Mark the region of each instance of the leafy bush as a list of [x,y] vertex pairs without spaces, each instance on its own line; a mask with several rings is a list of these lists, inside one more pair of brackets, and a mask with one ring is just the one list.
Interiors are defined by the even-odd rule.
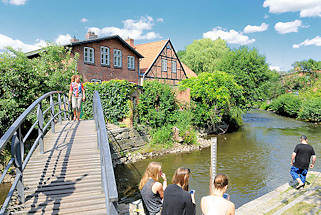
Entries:
[[179,136],[182,137],[183,141],[184,144],[188,144],[188,145],[197,143],[197,138],[195,129],[193,127],[193,113],[189,110],[185,110],[181,111],[177,111],[174,117],[176,122],[175,125],[179,130]]
[[154,129],[151,132],[151,139],[150,144],[153,145],[161,145],[166,148],[171,147],[173,144],[173,139],[172,130],[173,126],[171,125],[167,125],[160,128]]
[[100,84],[98,83],[92,83],[88,82],[84,84],[86,92],[86,102],[83,103],[83,119],[92,119],[93,117],[92,109],[93,101],[93,94],[96,89],[100,96],[102,106],[106,120],[112,123],[116,123],[126,117],[128,113],[130,108],[130,104],[129,102],[130,96],[134,91],[136,89],[135,84],[130,83],[125,80],[113,80],[109,81],[105,81]]
[[164,126],[173,122],[173,116],[177,108],[177,104],[175,102],[175,95],[172,89],[169,85],[161,83],[157,81],[145,81],[139,100],[137,107],[137,112],[136,116],[138,117],[138,123],[139,123],[155,128]]
[[[217,71],[213,73],[202,73],[197,77],[184,80],[180,83],[180,88],[190,88],[191,90],[193,120],[193,124],[198,127],[207,129],[210,131],[214,129],[216,125],[221,123],[224,121],[230,122],[232,116],[237,116],[241,114],[235,114],[235,111],[240,111],[244,104],[244,100],[242,88],[235,81],[233,76],[224,72]],[[231,112],[233,106],[234,113]]]
[[278,114],[285,116],[293,117],[297,117],[299,111],[301,107],[301,100],[299,97],[299,96],[292,94],[284,94],[273,100],[269,106],[269,110],[270,109]]
[[[63,47],[54,45],[50,45],[42,50],[40,57],[33,59],[28,59],[24,53],[13,49],[9,47],[5,52],[0,54],[0,137],[8,128],[28,106],[32,104],[37,98],[50,91],[58,90],[67,93],[69,89],[70,77],[74,74],[76,74],[75,67],[78,58],[72,58],[70,49],[66,49]],[[25,124],[31,123],[28,119]]]
[[312,122],[321,122],[321,98],[319,97],[312,97],[302,104],[302,107],[298,115],[298,118],[301,119]]

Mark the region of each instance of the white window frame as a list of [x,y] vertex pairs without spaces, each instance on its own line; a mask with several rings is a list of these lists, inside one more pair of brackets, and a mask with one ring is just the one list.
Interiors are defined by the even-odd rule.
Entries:
[[110,57],[109,57],[110,55],[109,48],[104,46],[101,46],[100,50],[101,52],[101,65],[104,65],[109,66],[110,64]]
[[133,56],[128,56],[128,69],[134,70],[135,68],[135,57]]
[[121,50],[117,49],[114,49],[114,53],[113,51],[114,57],[114,67],[118,67],[118,68],[122,67],[122,54]]
[[167,59],[162,59],[161,62],[161,68],[162,72],[167,72]]
[[94,64],[95,60],[94,59],[94,48],[88,47],[84,47],[84,63],[89,63]]
[[[172,61],[171,68],[171,72],[173,73],[177,73],[177,62],[176,61]],[[174,65],[175,65],[175,66],[174,67]]]

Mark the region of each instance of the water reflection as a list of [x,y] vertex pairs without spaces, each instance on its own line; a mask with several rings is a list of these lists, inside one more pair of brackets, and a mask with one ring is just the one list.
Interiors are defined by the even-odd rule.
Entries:
[[[248,113],[244,117],[244,126],[238,131],[231,134],[222,135],[218,137],[218,172],[227,174],[230,179],[230,185],[229,192],[231,195],[231,199],[237,207],[262,195],[289,181],[290,156],[295,146],[298,142],[299,136],[303,134],[307,135],[311,144],[314,148],[317,154],[321,154],[321,148],[320,144],[321,136],[321,126],[281,117],[271,113],[258,111],[253,111]],[[123,201],[129,201],[139,198],[137,187],[140,177],[147,165],[151,161],[160,161],[163,165],[163,169],[167,176],[169,183],[174,172],[178,167],[182,166],[190,168],[192,172],[191,188],[196,190],[196,199],[198,206],[201,197],[208,194],[208,188],[210,160],[210,149],[190,153],[171,155],[138,162],[129,166],[120,166],[116,169],[118,184]],[[317,162],[314,171],[321,171],[320,162]]]

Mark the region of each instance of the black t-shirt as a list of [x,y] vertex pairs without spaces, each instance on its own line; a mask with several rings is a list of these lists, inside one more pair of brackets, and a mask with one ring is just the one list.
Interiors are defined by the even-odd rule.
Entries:
[[163,206],[161,215],[195,215],[195,204],[193,204],[190,193],[182,189],[182,188],[175,184],[172,184],[168,185],[164,192]]
[[304,144],[300,143],[301,144],[297,144],[294,150],[294,151],[296,154],[295,161],[293,165],[298,168],[303,169],[308,169],[309,167],[310,159],[312,155],[316,155],[315,154],[314,150],[312,146],[308,144]]

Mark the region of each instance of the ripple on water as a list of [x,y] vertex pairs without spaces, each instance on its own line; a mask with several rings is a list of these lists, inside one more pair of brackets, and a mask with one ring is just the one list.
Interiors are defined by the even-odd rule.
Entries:
[[[218,136],[217,172],[228,174],[230,180],[229,193],[233,202],[238,207],[269,192],[290,180],[289,169],[290,156],[295,146],[298,142],[298,137],[303,134],[307,135],[312,146],[314,147],[316,154],[321,154],[321,127],[316,125],[278,116],[272,113],[255,111],[244,115],[244,125],[239,131],[229,134]],[[138,162],[131,166],[126,166],[118,171],[121,177],[127,177],[128,181],[121,181],[122,186],[127,194],[131,193],[131,198],[139,198],[137,185],[143,172],[150,161],[158,161],[163,163],[163,170],[166,174],[170,183],[173,174],[177,167],[183,166],[190,168],[192,172],[190,187],[196,190],[196,201],[198,206],[202,196],[208,195],[209,188],[210,166],[210,149],[203,150],[185,154],[168,155],[161,157]],[[317,162],[314,171],[321,171],[321,162]],[[128,196],[125,197],[120,190],[120,195],[126,200]]]

